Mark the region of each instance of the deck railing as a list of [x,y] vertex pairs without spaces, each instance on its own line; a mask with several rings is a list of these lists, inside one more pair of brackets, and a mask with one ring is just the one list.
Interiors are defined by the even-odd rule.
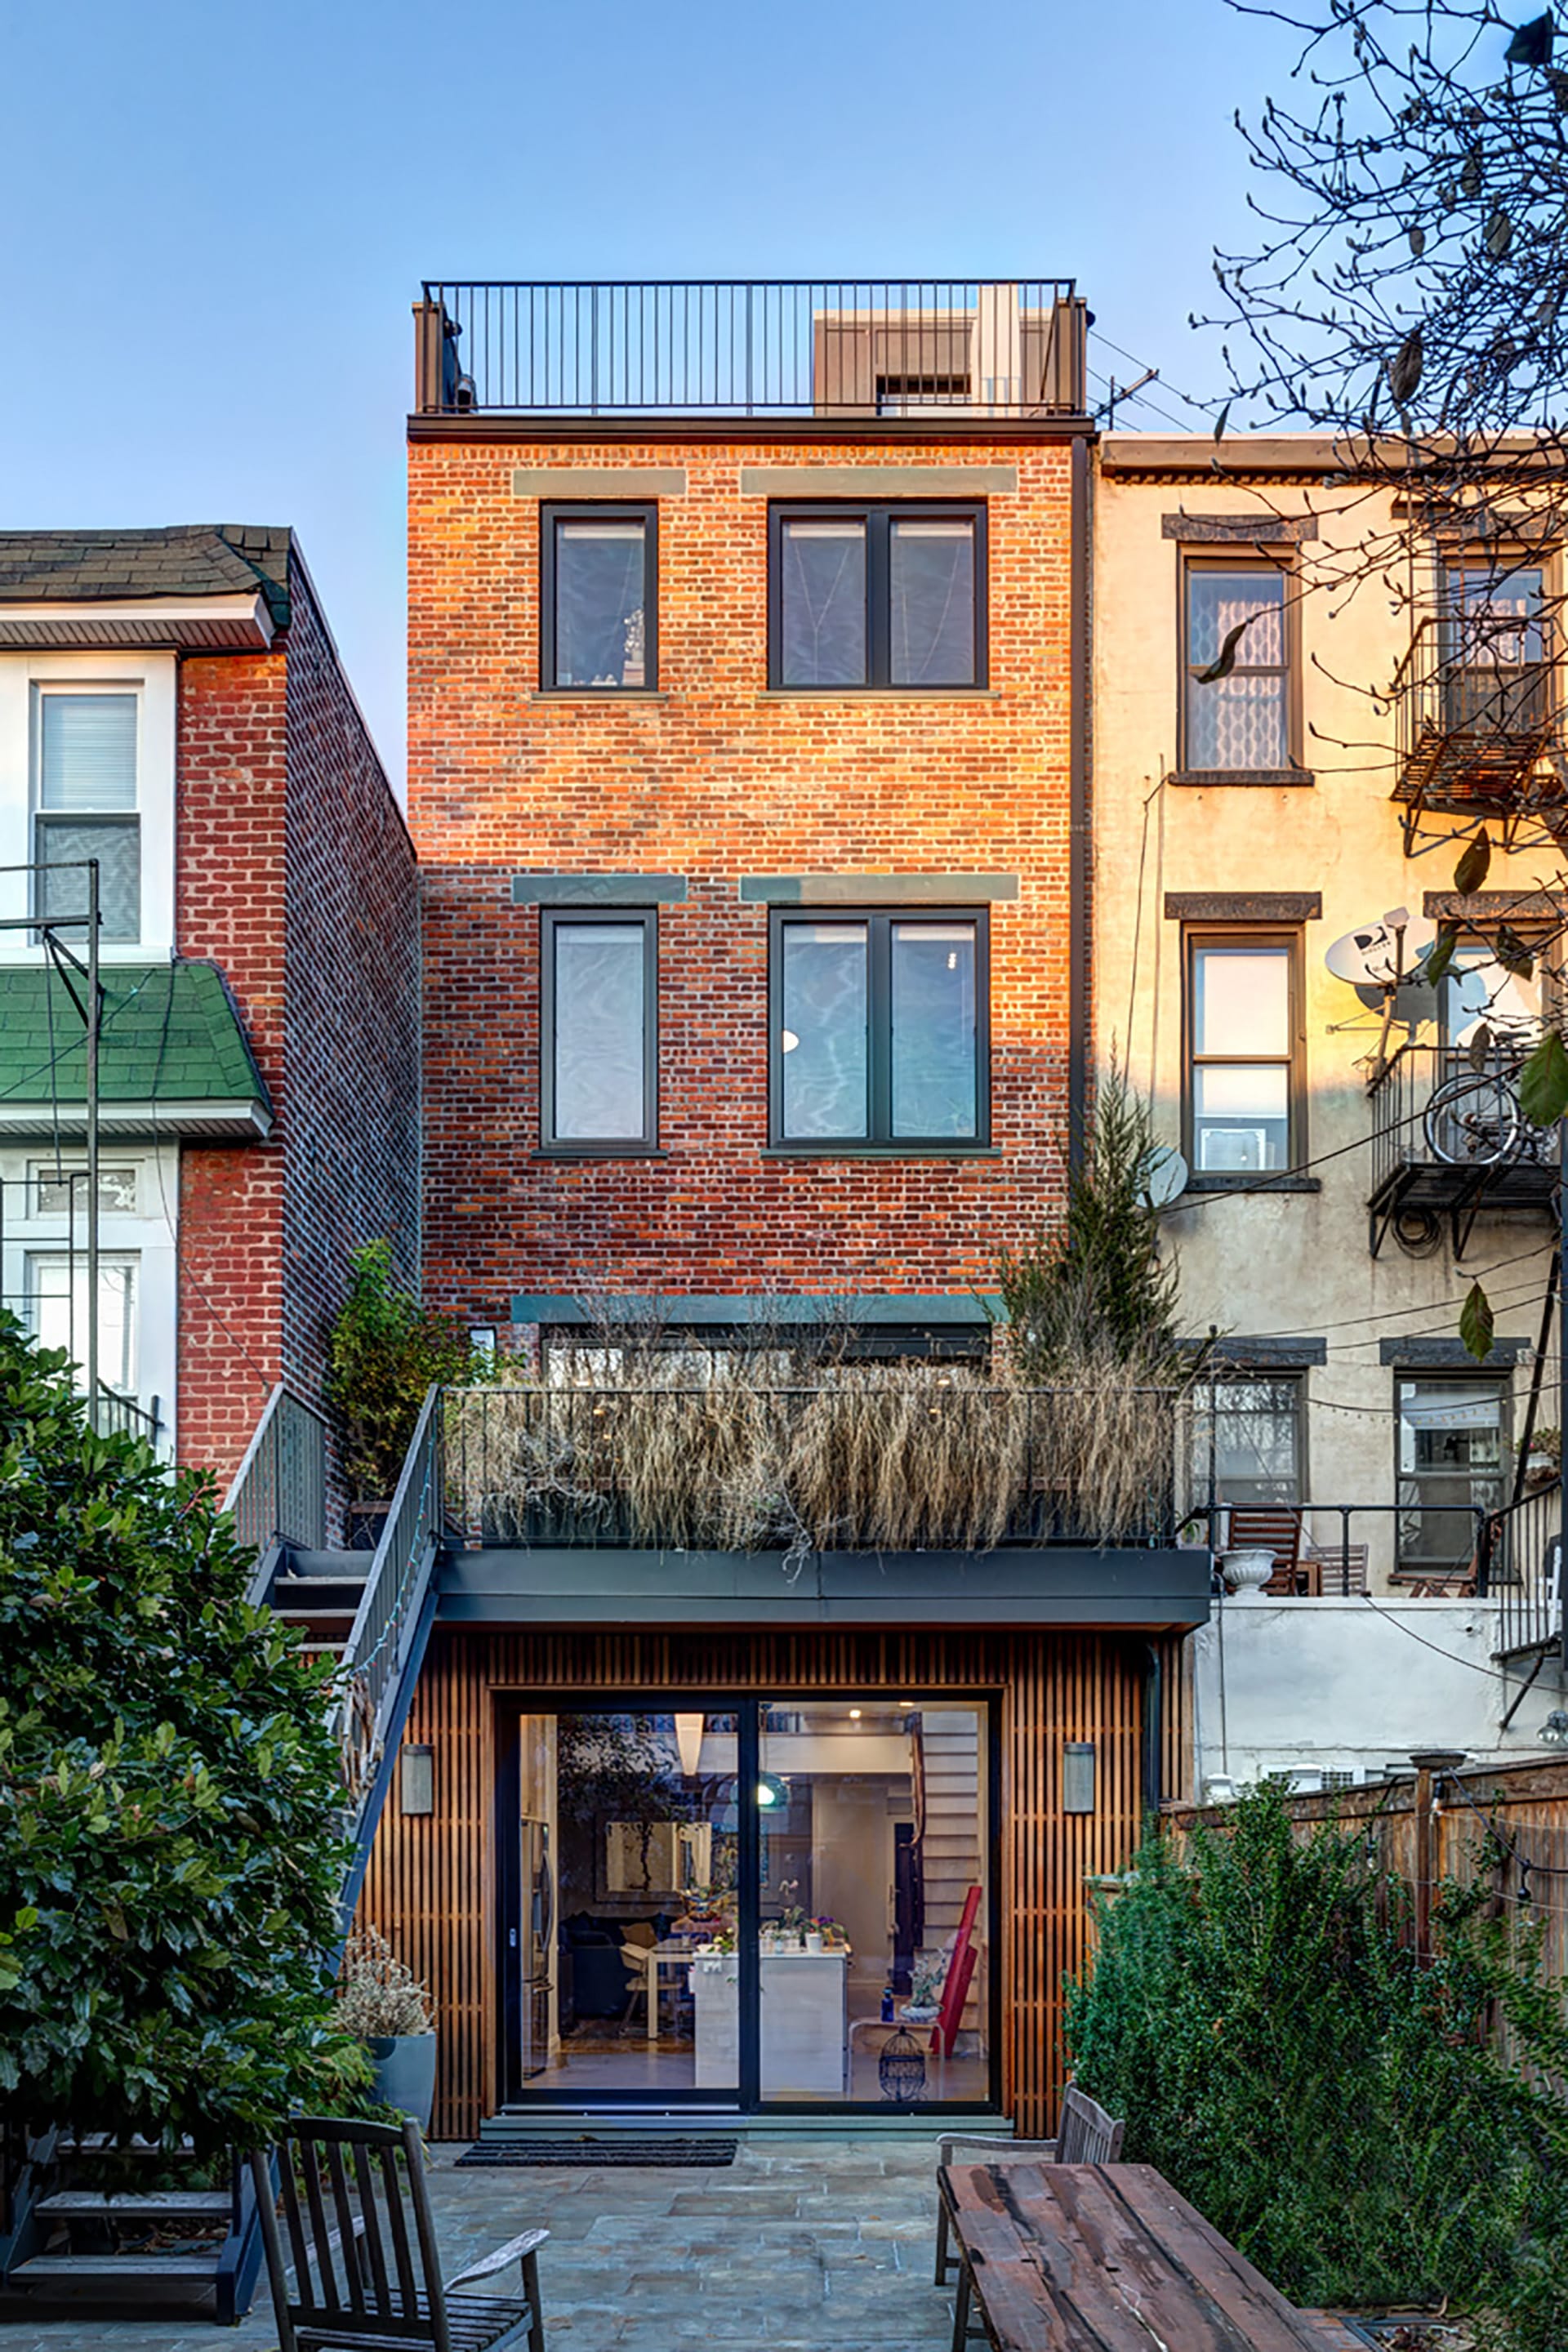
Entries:
[[499,1388],[448,1392],[445,1479],[448,1515],[473,1540],[503,1545],[658,1548],[783,1552],[991,1549],[996,1546],[1147,1545],[1172,1541],[1175,1407],[1169,1391],[1129,1387],[1108,1398],[1064,1391],[1018,1391],[932,1381],[763,1389],[726,1381],[700,1389]]
[[1013,419],[1084,414],[1087,310],[1069,280],[931,278],[542,283],[426,281],[416,316],[416,412],[431,415],[484,412],[587,415],[865,415],[900,419],[949,409]]

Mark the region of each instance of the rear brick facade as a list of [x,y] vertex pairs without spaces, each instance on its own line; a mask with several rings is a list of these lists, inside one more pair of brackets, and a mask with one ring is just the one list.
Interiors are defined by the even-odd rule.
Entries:
[[405,1280],[416,1281],[418,1260],[418,905],[413,849],[297,551],[290,563],[290,625],[268,653],[186,657],[180,670],[177,810],[177,912],[179,952],[220,965],[244,1020],[277,1117],[266,1142],[185,1147],[180,1172],[179,1454],[226,1475],[237,1463],[273,1382],[285,1378],[307,1398],[320,1400],[327,1331],[343,1292],[349,1252],[378,1234],[393,1239]]
[[[1073,451],[1068,436],[996,427],[996,438],[778,438],[542,442],[416,435],[410,450],[410,819],[424,874],[426,1295],[477,1321],[504,1324],[515,1293],[961,1292],[993,1287],[997,1249],[1031,1233],[1060,1205],[1065,1178],[1069,1075],[1069,823]],[[1018,899],[991,907],[991,1154],[857,1159],[767,1156],[767,908],[740,900],[742,875],[1016,875]],[[740,489],[742,465],[771,467],[1009,466],[1018,488],[989,496],[989,690],[980,693],[768,693],[767,498]],[[659,1159],[540,1159],[540,908],[510,903],[514,872],[684,875],[689,896],[659,914]],[[658,501],[658,696],[601,700],[540,694],[540,500],[513,494],[514,467],[684,467],[686,491]]]

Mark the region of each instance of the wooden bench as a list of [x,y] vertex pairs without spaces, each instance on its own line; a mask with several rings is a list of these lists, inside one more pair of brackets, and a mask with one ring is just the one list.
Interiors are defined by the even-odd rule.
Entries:
[[[960,2160],[992,2163],[1113,2163],[1120,2158],[1126,2126],[1073,2084],[1065,2089],[1056,2140],[1015,2140],[994,2135],[944,2135],[940,2142],[939,2167],[946,2168]],[[950,2252],[946,2205],[939,2195],[935,2283],[942,2286],[958,2261]]]
[[972,2294],[994,2352],[1150,2352],[1156,2344],[1168,2352],[1324,2352],[1323,2336],[1152,2167],[992,2164],[952,2164],[940,2175],[941,2191],[963,2265],[952,2345],[961,2352]]

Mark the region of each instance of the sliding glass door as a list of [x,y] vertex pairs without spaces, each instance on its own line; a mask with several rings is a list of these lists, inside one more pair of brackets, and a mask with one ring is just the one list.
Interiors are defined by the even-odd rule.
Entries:
[[590,1706],[524,1707],[504,1745],[497,1846],[503,2095],[509,2103],[542,2100],[577,2106],[987,2106],[994,2095],[992,1853],[996,1793],[990,1712],[985,1701],[873,1693],[757,1700],[634,1694]]

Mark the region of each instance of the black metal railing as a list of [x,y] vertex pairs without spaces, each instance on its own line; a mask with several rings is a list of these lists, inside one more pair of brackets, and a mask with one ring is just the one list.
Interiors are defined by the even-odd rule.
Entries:
[[1518,1188],[1531,1193],[1550,1183],[1557,1155],[1555,1131],[1535,1128],[1524,1118],[1518,1094],[1518,1076],[1534,1040],[1497,1034],[1479,1055],[1472,1045],[1405,1045],[1375,1072],[1368,1088],[1372,1119],[1371,1200],[1374,1204],[1397,1190],[1412,1171],[1447,1170],[1490,1184],[1511,1171],[1535,1172],[1542,1181]]
[[481,1543],[558,1547],[627,1547],[788,1552],[987,1549],[1076,1544],[1144,1546],[1173,1540],[1174,1400],[1166,1391],[1128,1389],[1112,1400],[1054,1391],[1012,1391],[938,1382],[879,1387],[852,1384],[765,1390],[725,1382],[708,1389],[497,1389],[447,1391],[446,1503],[448,1520]]
[[122,1394],[100,1381],[92,1418],[94,1428],[100,1435],[124,1434],[156,1447],[163,1426],[159,1397],[153,1396],[145,1407],[136,1398]]
[[1426,616],[1418,623],[1394,680],[1399,797],[1428,807],[1458,811],[1511,803],[1531,781],[1537,764],[1559,730],[1557,667],[1562,647],[1557,618],[1553,614],[1468,613]]
[[1500,1606],[1498,1654],[1505,1655],[1534,1649],[1555,1650],[1559,1657],[1568,1660],[1568,1630],[1563,1568],[1563,1501],[1560,1479],[1554,1476],[1511,1505],[1488,1517],[1484,1538],[1490,1586]]
[[1273,1503],[1228,1499],[1221,1493],[1192,1506],[1182,1522],[1182,1541],[1204,1541],[1215,1554],[1216,1574],[1223,1581],[1226,1552],[1269,1549],[1277,1559],[1269,1599],[1360,1597],[1391,1577],[1390,1598],[1422,1591],[1486,1598],[1495,1566],[1486,1532],[1493,1515],[1481,1504],[1436,1504],[1410,1496],[1390,1503]]
[[416,411],[426,415],[485,412],[607,415],[654,413],[906,418],[952,408],[1005,418],[1083,415],[1088,313],[1070,279],[843,278],[816,280],[541,283],[427,281],[416,310]]

